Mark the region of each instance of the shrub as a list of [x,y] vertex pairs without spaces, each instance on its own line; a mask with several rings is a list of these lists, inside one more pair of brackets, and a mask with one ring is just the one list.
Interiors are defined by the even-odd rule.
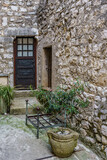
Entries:
[[41,103],[45,106],[44,107],[45,112],[50,113],[59,113],[63,111],[66,112],[67,115],[72,114],[72,115],[78,113],[79,106],[80,107],[86,107],[90,104],[89,103],[88,99],[84,99],[82,96],[83,90],[84,92],[84,85],[82,84],[78,81],[76,81],[72,87],[71,85],[71,89],[67,91],[66,92],[63,88],[59,87],[54,91],[44,89],[43,87],[39,87],[38,90],[32,92],[34,93],[34,94],[40,102]]

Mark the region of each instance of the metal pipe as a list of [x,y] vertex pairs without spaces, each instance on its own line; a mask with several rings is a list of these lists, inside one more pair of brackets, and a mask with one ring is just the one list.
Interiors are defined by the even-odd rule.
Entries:
[[24,100],[26,101],[26,120],[25,124],[27,125],[27,121],[28,111],[28,100]]
[[37,139],[39,139],[39,113],[37,113]]

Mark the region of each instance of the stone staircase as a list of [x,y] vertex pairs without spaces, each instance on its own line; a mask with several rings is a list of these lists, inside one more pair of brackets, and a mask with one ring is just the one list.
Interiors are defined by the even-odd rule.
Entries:
[[[29,100],[29,103],[32,105],[36,104],[34,105],[40,107],[41,107],[41,105],[36,98],[36,97],[33,96],[32,91],[26,90],[17,90],[15,91],[14,92],[14,99],[10,108],[10,114],[19,115],[21,115],[26,113],[26,101],[24,100]],[[29,107],[28,112],[32,114],[35,114],[36,113],[36,109],[32,107]]]

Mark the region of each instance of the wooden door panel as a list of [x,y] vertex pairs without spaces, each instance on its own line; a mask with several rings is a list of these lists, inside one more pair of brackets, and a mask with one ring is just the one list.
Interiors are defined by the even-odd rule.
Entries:
[[35,86],[35,64],[33,59],[24,59],[20,60],[22,59],[17,59],[16,62],[16,86],[25,87],[26,89],[26,85],[28,88],[31,84],[31,86]]

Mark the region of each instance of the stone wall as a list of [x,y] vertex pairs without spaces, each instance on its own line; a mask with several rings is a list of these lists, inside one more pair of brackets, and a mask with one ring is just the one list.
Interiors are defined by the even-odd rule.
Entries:
[[13,77],[15,76],[13,75],[14,69],[14,63],[13,56],[14,58],[13,51],[13,42],[17,35],[18,36],[35,36],[36,39],[38,35],[37,23],[37,19],[36,12],[38,7],[39,1],[40,0],[1,0],[0,3],[0,74],[7,74],[8,76],[8,84],[11,84],[9,85],[14,86]]
[[73,122],[72,126],[77,129],[78,129],[81,134],[81,137],[87,142],[96,148],[98,154],[98,151],[103,158],[107,155],[107,1],[105,0],[53,0],[49,0],[47,1],[41,1],[38,11],[38,25],[39,31],[38,54],[38,64],[39,84],[41,84],[43,78],[42,73],[42,66],[43,48],[45,47],[52,46],[53,68],[53,77],[54,81],[52,85],[54,89],[54,87],[59,84],[63,84],[66,89],[69,89],[75,79],[78,78],[84,82],[87,82],[87,88],[85,88],[84,96],[90,99],[91,103],[91,106],[81,111],[82,114],[76,115],[72,122]]

